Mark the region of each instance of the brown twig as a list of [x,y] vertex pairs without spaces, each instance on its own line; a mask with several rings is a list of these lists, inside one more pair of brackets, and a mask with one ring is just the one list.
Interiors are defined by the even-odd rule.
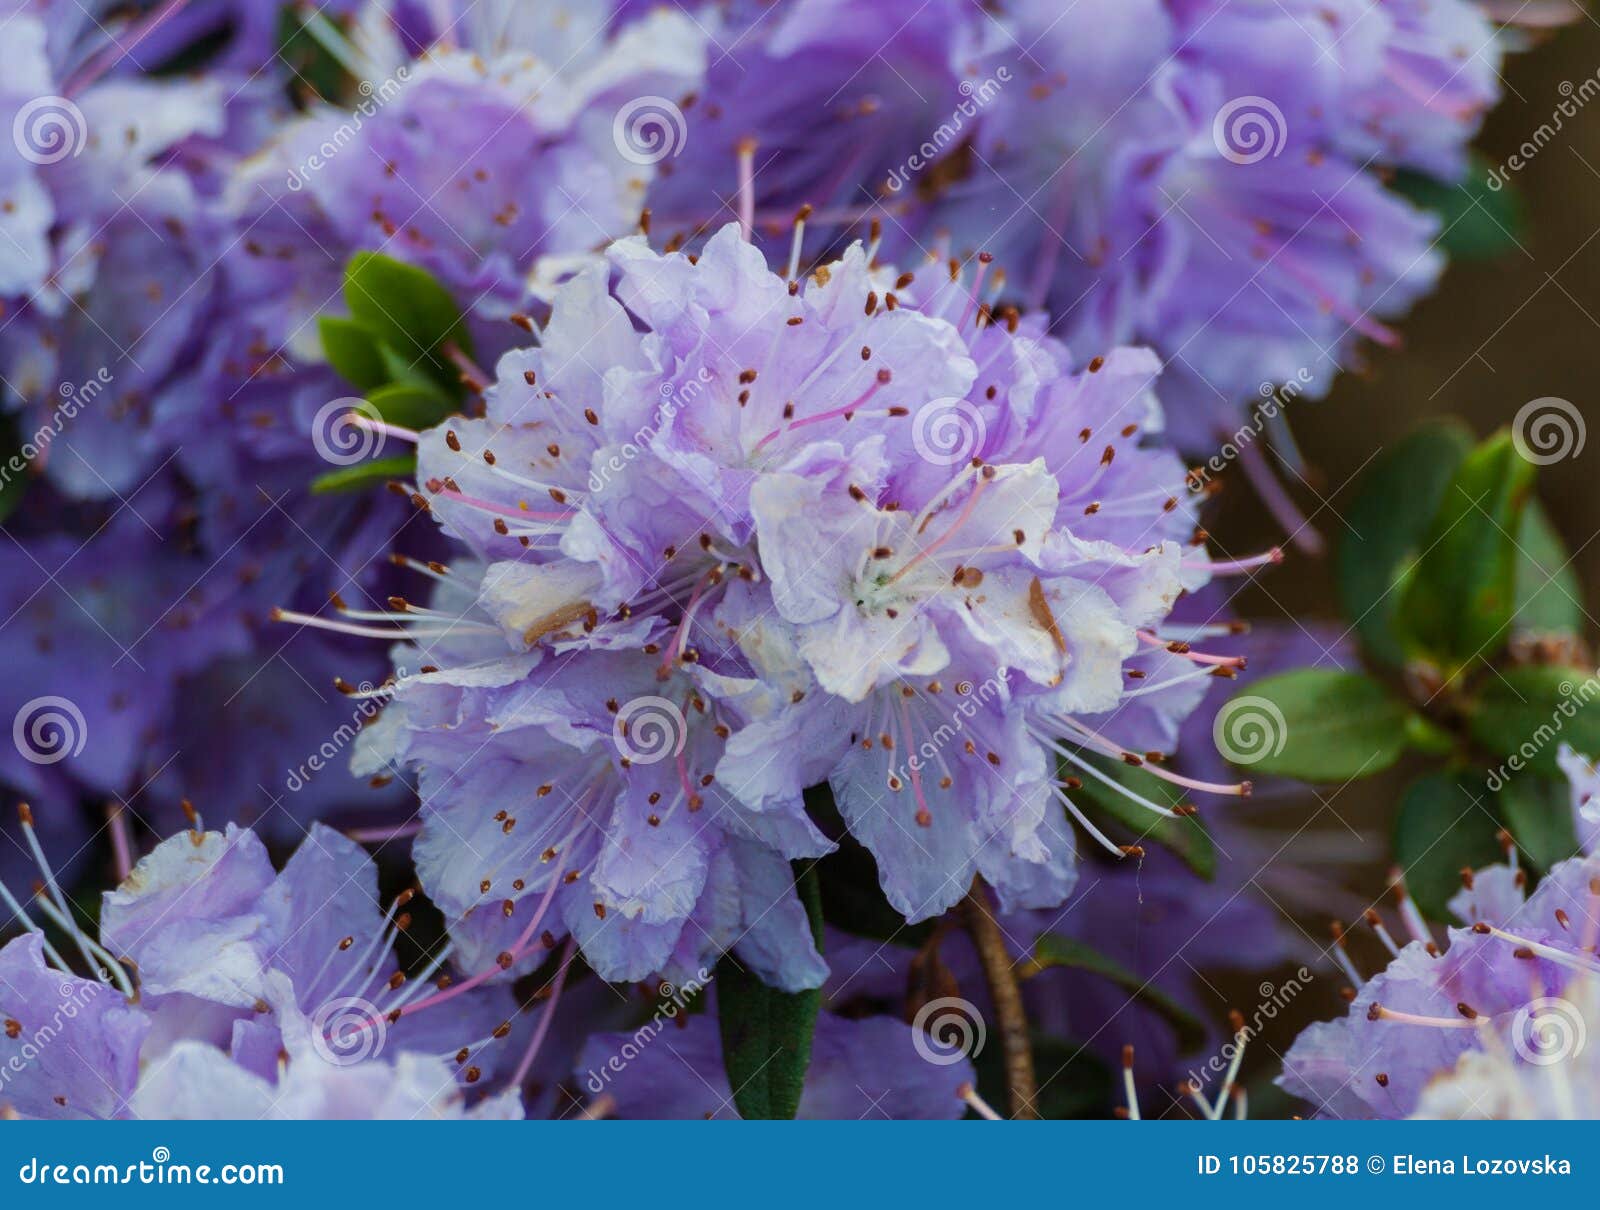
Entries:
[[1015,1119],[1035,1119],[1039,1117],[1037,1105],[1037,1084],[1027,1018],[1016,970],[980,878],[976,878],[961,905],[964,921],[982,964],[998,1024],[1003,1053],[1011,1115]]

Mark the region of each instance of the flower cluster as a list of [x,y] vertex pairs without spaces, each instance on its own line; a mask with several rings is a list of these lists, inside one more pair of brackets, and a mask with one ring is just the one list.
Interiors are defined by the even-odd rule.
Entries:
[[[944,913],[982,876],[1007,910],[1059,905],[1075,883],[1072,818],[1117,854],[1069,789],[1102,772],[1082,752],[1133,762],[1182,787],[1237,795],[1247,786],[1196,782],[1161,765],[1198,686],[1236,662],[1161,637],[1178,595],[1242,564],[1212,564],[1196,535],[1181,463],[1160,445],[1154,357],[1120,349],[1080,366],[1038,326],[995,316],[985,295],[988,262],[907,274],[875,269],[859,245],[801,280],[777,275],[730,224],[697,255],[656,253],[634,238],[560,288],[536,347],[504,355],[479,418],[454,418],[418,434],[417,500],[465,550],[437,572],[434,598],[358,624],[408,636],[380,723],[362,737],[361,772],[416,768],[424,801],[416,857],[423,888],[459,923],[457,942],[511,969],[548,933],[570,932],[599,974],[614,981],[698,968],[729,947],[778,987],[818,986],[825,973],[791,889],[788,860],[820,857],[836,845],[806,809],[805,790],[827,782],[844,828],[874,855],[887,902],[911,923]],[[1175,812],[1131,794],[1158,816]]]
[[[1199,809],[1253,792],[1212,749],[1217,693],[1243,676],[1348,654],[1320,629],[1247,637],[1220,585],[1282,558],[1226,552],[1202,526],[1213,479],[1179,459],[1225,445],[1290,532],[1316,544],[1251,440],[1227,441],[1257,393],[1320,394],[1439,279],[1441,221],[1400,195],[1401,175],[1454,183],[1513,42],[1471,0],[929,0],[567,4],[559,0],[0,0],[0,304],[0,726],[0,790],[31,802],[0,830],[0,1117],[728,1116],[761,1111],[737,1043],[750,997],[768,996],[808,1022],[762,1093],[775,1116],[991,1117],[977,1045],[941,1054],[938,1006],[1025,1013],[1042,1034],[1123,1064],[1129,1095],[1206,1037],[1196,969],[1289,960],[1297,940],[1268,907],[1340,892],[1288,859],[1262,813],[1202,826]],[[1584,861],[1559,866],[1524,906],[1514,870],[1483,872],[1459,903],[1470,924],[1441,959],[1410,948],[1363,991],[1377,1016],[1309,1033],[1290,1058],[1288,1085],[1344,1111],[1440,1112],[1492,1079],[1499,1108],[1556,1095],[1490,1044],[1525,965],[1587,1013],[1588,950],[1550,929],[1589,875]],[[1383,1027],[1439,1024],[1448,995],[1465,1005],[1436,1055],[1408,1046],[1351,1102],[1344,1084]],[[1293,469],[1293,443],[1275,408],[1267,444]],[[1039,1111],[1026,1080],[1007,1086],[1014,1113]],[[1456,986],[1493,960],[1494,994]],[[1453,1087],[1426,1081],[1466,1052]],[[1586,848],[1600,817],[1575,807]]]

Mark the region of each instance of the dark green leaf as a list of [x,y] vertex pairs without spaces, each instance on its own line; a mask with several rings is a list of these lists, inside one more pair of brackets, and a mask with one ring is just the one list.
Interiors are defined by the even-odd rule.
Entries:
[[390,376],[385,366],[377,338],[357,321],[345,317],[323,316],[317,321],[324,355],[330,366],[342,377],[362,392],[369,392],[388,383]]
[[1342,609],[1374,657],[1396,667],[1404,663],[1405,651],[1393,627],[1401,595],[1394,585],[1416,554],[1448,484],[1473,444],[1470,432],[1456,420],[1444,420],[1423,425],[1373,459],[1361,475],[1345,517],[1348,527],[1338,550],[1337,583]]
[[1225,704],[1217,717],[1213,735],[1223,757],[1253,773],[1284,776],[1309,781],[1339,781],[1372,775],[1393,764],[1407,746],[1409,710],[1379,683],[1363,675],[1332,669],[1304,669],[1269,677],[1252,684]]
[[1517,538],[1516,601],[1513,632],[1519,635],[1577,635],[1582,632],[1585,619],[1582,589],[1565,543],[1553,526],[1539,500],[1528,501]]
[[1475,741],[1506,762],[1500,780],[1527,769],[1551,776],[1557,775],[1556,752],[1563,741],[1585,755],[1600,754],[1600,686],[1584,669],[1535,666],[1510,669],[1486,679],[1476,701],[1469,708],[1469,728]]
[[[1063,761],[1060,774],[1079,776],[1083,786],[1070,792],[1081,806],[1086,799],[1098,813],[1111,817],[1120,824],[1130,843],[1154,842],[1172,851],[1204,879],[1211,880],[1216,873],[1216,850],[1211,838],[1197,815],[1173,818],[1156,815],[1082,770]],[[1089,758],[1091,763],[1106,776],[1149,801],[1168,808],[1190,801],[1179,788],[1145,771],[1120,762],[1101,761]]]
[[[717,975],[719,1021],[724,1062],[736,1106],[744,1119],[794,1119],[800,1102],[821,996],[820,989],[790,994],[766,986],[729,952],[718,964]],[[819,886],[814,871],[796,875],[796,888],[806,908],[819,950],[822,943],[822,911]]]
[[459,371],[450,363],[447,353],[451,346],[471,356],[471,341],[458,306],[448,290],[424,270],[373,252],[361,252],[352,257],[345,276],[345,299],[352,317],[392,350],[405,364],[424,371],[454,397],[459,391]]
[[1491,657],[1505,640],[1515,606],[1516,546],[1513,538],[1519,531],[1535,473],[1534,466],[1518,454],[1508,432],[1500,432],[1472,451],[1454,476],[1423,541],[1421,552],[1401,602],[1397,623],[1409,653],[1428,660],[1449,676],[1479,657]]
[[1465,176],[1455,184],[1409,171],[1398,172],[1392,186],[1413,203],[1436,214],[1442,223],[1437,243],[1450,257],[1466,260],[1483,260],[1503,255],[1517,249],[1524,226],[1520,198],[1501,176],[1492,178],[1500,182],[1498,188],[1490,187],[1491,167],[1481,156],[1473,155]]
[[1411,896],[1426,915],[1437,920],[1449,919],[1447,902],[1461,886],[1460,876],[1462,869],[1476,869],[1500,859],[1502,855],[1496,840],[1499,825],[1491,813],[1494,804],[1485,785],[1460,782],[1454,773],[1429,773],[1411,784],[1403,796],[1395,826],[1394,849]]
[[412,478],[415,471],[415,455],[401,455],[363,462],[328,472],[313,480],[311,487],[312,493],[321,494],[361,490],[381,485],[391,480]]
[[1499,787],[1498,798],[1502,820],[1523,853],[1538,869],[1547,870],[1555,864],[1577,854],[1578,843],[1570,800],[1570,792],[1564,780],[1551,779],[1529,773],[1510,777]]
[[1020,969],[1025,978],[1050,968],[1067,968],[1087,972],[1105,978],[1165,1018],[1176,1030],[1180,1051],[1187,1051],[1204,1043],[1207,1033],[1204,1024],[1166,994],[1141,976],[1078,940],[1053,933],[1044,933],[1036,942],[1030,963]]

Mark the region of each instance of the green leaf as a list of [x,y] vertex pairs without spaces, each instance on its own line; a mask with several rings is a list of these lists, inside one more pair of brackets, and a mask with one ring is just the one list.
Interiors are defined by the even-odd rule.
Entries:
[[369,392],[367,398],[384,421],[414,429],[423,429],[437,424],[454,410],[453,402],[441,397],[437,390],[399,383],[392,383]]
[[1513,632],[1519,635],[1579,635],[1584,627],[1583,593],[1566,545],[1551,523],[1538,499],[1528,501],[1517,536],[1516,597]]
[[[1209,882],[1215,877],[1217,863],[1215,845],[1197,815],[1174,818],[1157,815],[1127,798],[1123,793],[1064,761],[1059,762],[1061,776],[1078,776],[1083,786],[1070,792],[1077,801],[1088,800],[1098,812],[1116,820],[1134,843],[1154,842],[1172,851],[1197,874]],[[1190,801],[1179,788],[1143,770],[1125,764],[1088,758],[1095,768],[1118,784],[1161,806],[1172,807]]]
[[388,383],[391,377],[385,366],[377,338],[365,327],[353,319],[331,316],[323,316],[318,319],[319,334],[324,355],[330,366],[344,379],[363,392],[370,392]]
[[1018,971],[1025,979],[1047,969],[1065,968],[1083,971],[1105,978],[1165,1018],[1177,1032],[1180,1052],[1196,1048],[1205,1042],[1208,1032],[1202,1023],[1168,995],[1116,961],[1078,940],[1053,933],[1044,933],[1036,942],[1030,961]]
[[1394,586],[1416,553],[1449,483],[1472,446],[1471,433],[1457,421],[1447,420],[1424,424],[1374,458],[1363,471],[1345,515],[1348,527],[1338,549],[1337,586],[1342,608],[1370,652],[1381,662],[1397,667],[1404,663],[1406,652],[1394,628],[1401,595]]
[[1506,779],[1498,791],[1501,818],[1522,852],[1538,869],[1547,870],[1559,862],[1578,854],[1578,842],[1570,800],[1570,790],[1564,781],[1527,774]]
[[[717,967],[718,1007],[723,1056],[736,1107],[744,1119],[794,1119],[801,1099],[821,997],[821,989],[789,993],[770,988],[739,964],[730,951]],[[822,946],[822,911],[819,885],[815,873],[809,870],[796,876],[796,889],[807,910],[817,947]]]
[[1481,156],[1473,155],[1465,176],[1453,183],[1406,170],[1397,174],[1392,187],[1419,207],[1437,214],[1442,224],[1437,243],[1450,257],[1466,260],[1484,260],[1515,251],[1524,228],[1521,202],[1516,192],[1501,181],[1500,189],[1490,188],[1491,168]]
[[352,317],[398,356],[404,365],[423,370],[454,398],[460,392],[459,373],[446,356],[449,345],[470,356],[472,351],[471,341],[460,311],[449,291],[424,270],[376,253],[361,252],[352,257],[345,274],[344,297]]
[[1536,468],[1517,453],[1509,433],[1502,430],[1471,452],[1455,474],[1423,541],[1422,550],[1402,600],[1397,620],[1409,653],[1428,659],[1449,677],[1478,657],[1491,657],[1505,640],[1515,607],[1516,547],[1513,536],[1519,532]]
[[362,490],[396,479],[410,479],[415,473],[415,455],[400,455],[359,463],[328,472],[313,480],[310,488],[315,495]]
[[1500,859],[1502,855],[1496,839],[1499,825],[1490,812],[1494,804],[1486,786],[1465,784],[1453,773],[1429,773],[1409,785],[1402,799],[1394,830],[1394,850],[1412,898],[1426,915],[1437,920],[1449,920],[1448,901],[1461,886],[1460,876],[1462,869],[1476,869]]
[[1407,745],[1409,709],[1377,682],[1361,674],[1329,669],[1303,669],[1265,678],[1248,686],[1222,707],[1214,726],[1214,738],[1223,757],[1255,773],[1284,776],[1309,781],[1339,781],[1372,775],[1394,764]]
[[1529,769],[1548,776],[1559,776],[1555,753],[1563,741],[1585,755],[1600,754],[1600,686],[1585,669],[1548,666],[1511,668],[1486,680],[1475,702],[1468,707],[1468,727],[1475,741],[1505,762],[1499,779],[1509,781],[1511,775]]

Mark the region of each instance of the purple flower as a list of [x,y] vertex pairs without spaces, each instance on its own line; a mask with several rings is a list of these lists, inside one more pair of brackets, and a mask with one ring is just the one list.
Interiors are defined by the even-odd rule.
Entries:
[[1600,972],[1592,953],[1600,864],[1594,857],[1574,858],[1556,865],[1525,900],[1525,875],[1516,867],[1513,849],[1510,862],[1468,875],[1450,908],[1468,926],[1448,929],[1448,947],[1441,952],[1407,900],[1401,910],[1415,939],[1401,949],[1375,924],[1395,956],[1386,970],[1363,983],[1340,948],[1347,975],[1359,986],[1346,1018],[1308,1027],[1285,1057],[1280,1086],[1310,1101],[1319,1116],[1350,1118],[1429,1116],[1591,1116],[1584,1039],[1595,1017],[1595,978]]
[[[806,813],[803,791],[828,780],[846,825],[875,855],[889,902],[913,921],[942,913],[982,873],[1010,909],[1058,905],[1074,882],[1070,814],[1120,856],[1068,794],[1055,760],[1084,764],[1078,748],[1145,764],[1118,739],[1117,707],[1136,698],[1151,702],[1236,660],[1170,651],[1158,629],[1179,595],[1213,570],[1196,541],[1181,462],[1162,447],[1150,356],[1119,350],[1080,369],[1036,325],[997,320],[986,292],[987,258],[969,275],[935,269],[930,283],[870,267],[863,249],[789,284],[729,225],[696,256],[654,254],[638,239],[613,245],[610,270],[584,270],[559,289],[536,348],[505,354],[480,419],[456,418],[418,435],[418,499],[472,556],[431,572],[439,586],[430,605],[299,619],[332,630],[411,639],[382,721],[369,731],[359,770],[417,769],[426,820],[417,851],[424,884],[458,921],[458,943],[512,966],[568,931],[608,979],[695,967],[725,949],[732,920],[765,921],[789,941],[750,965],[782,986],[813,986],[822,974],[790,894],[786,859],[818,857],[833,845]],[[673,722],[673,761],[637,762],[626,750],[624,720],[647,701]],[[1156,775],[1190,788],[1242,794],[1246,786],[1196,782],[1149,762]],[[1186,688],[1175,697],[1169,734],[1194,699]]]
[[[0,897],[29,932],[0,951],[0,1014],[6,1021],[0,1056],[11,1059],[0,1101],[26,1116],[239,1116],[248,1105],[257,1116],[321,1117],[456,1112],[485,1073],[498,1086],[516,1009],[504,990],[458,985],[450,991],[429,984],[452,956],[445,945],[412,981],[395,968],[390,947],[409,924],[409,890],[382,911],[372,861],[346,838],[316,824],[281,873],[275,872],[259,840],[247,830],[181,833],[155,848],[103,900],[98,937],[79,923],[39,845],[30,812],[24,807],[21,826],[44,880],[26,906],[0,885]],[[34,921],[37,914],[57,926],[69,952],[96,977],[82,980]],[[519,1076],[475,1113],[520,1113]]]

